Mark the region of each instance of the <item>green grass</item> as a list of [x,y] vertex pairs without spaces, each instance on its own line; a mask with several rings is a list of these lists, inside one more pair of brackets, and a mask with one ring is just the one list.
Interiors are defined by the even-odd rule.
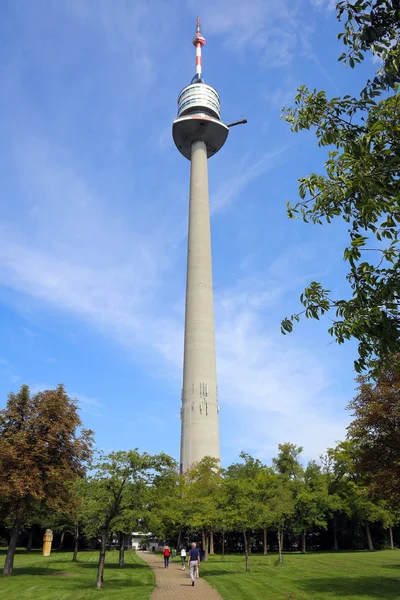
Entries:
[[[99,599],[99,592],[95,589],[99,552],[89,551],[78,553],[78,562],[72,562],[72,552],[52,552],[51,557],[43,557],[40,552],[33,551],[30,555],[20,551],[15,556],[13,575],[6,577],[0,575],[0,597],[9,600],[86,600]],[[133,552],[129,551],[125,552],[125,569],[118,568],[118,551],[107,552],[103,590],[101,594],[101,600],[110,600],[114,599],[123,600],[148,600],[154,588],[155,578],[152,570]],[[5,550],[0,550],[0,565],[2,570],[4,562]]]
[[276,565],[277,555],[264,556],[254,555],[249,556],[249,572],[245,573],[245,561],[243,556],[227,555],[223,561],[220,556],[210,557],[208,562],[201,565],[201,576],[217,589],[225,600],[355,600],[400,599],[400,550],[386,550],[375,552],[311,553],[305,555],[297,554],[284,555],[284,565]]

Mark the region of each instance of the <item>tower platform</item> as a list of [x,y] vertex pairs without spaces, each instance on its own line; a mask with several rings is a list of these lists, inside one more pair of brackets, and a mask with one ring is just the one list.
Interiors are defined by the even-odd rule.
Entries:
[[209,116],[204,114],[190,114],[178,118],[174,120],[172,129],[173,139],[177,148],[186,159],[191,160],[191,150],[192,144],[196,141],[201,141],[205,142],[207,150],[207,158],[209,158],[218,152],[224,144],[228,136],[229,128],[218,119]]

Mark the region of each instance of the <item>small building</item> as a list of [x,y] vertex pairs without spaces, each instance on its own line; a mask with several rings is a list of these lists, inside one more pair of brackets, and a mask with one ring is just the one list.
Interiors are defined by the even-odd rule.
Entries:
[[143,550],[158,551],[162,550],[163,546],[162,542],[158,539],[151,533],[132,532],[131,539],[131,548],[134,550]]

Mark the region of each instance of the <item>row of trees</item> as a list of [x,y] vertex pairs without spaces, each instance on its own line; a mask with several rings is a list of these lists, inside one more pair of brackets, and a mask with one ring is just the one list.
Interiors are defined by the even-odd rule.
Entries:
[[247,569],[251,534],[262,531],[264,552],[276,545],[282,561],[282,537],[298,538],[301,551],[306,552],[307,533],[320,533],[329,527],[332,534],[332,548],[339,549],[341,531],[349,520],[362,525],[369,550],[374,548],[369,524],[380,523],[389,530],[390,543],[393,548],[392,526],[399,521],[400,477],[400,360],[396,356],[392,368],[384,370],[374,384],[359,377],[358,394],[350,404],[354,419],[349,428],[347,439],[328,451],[319,460],[303,465],[300,459],[302,448],[289,443],[280,445],[278,454],[269,466],[245,453],[240,454],[241,460],[223,470],[213,458],[207,457],[183,476],[179,475],[177,462],[166,454],[150,455],[136,450],[92,456],[93,433],[83,429],[77,413],[76,402],[68,397],[63,386],[31,396],[27,387],[23,385],[18,394],[10,394],[6,408],[0,412],[0,508],[2,519],[9,529],[10,540],[3,573],[10,575],[19,532],[36,524],[72,532],[75,538],[73,561],[77,559],[79,537],[100,540],[100,548],[97,587],[102,588],[107,542],[113,534],[120,537],[120,567],[124,565],[124,537],[134,531],[151,531],[160,538],[178,546],[185,536],[200,535],[204,552],[214,551],[214,537],[217,532],[222,539],[221,549],[224,553],[226,533],[240,535],[242,540],[236,547],[244,550]]
[[267,553],[269,545],[275,546],[275,540],[268,541],[269,534],[275,537],[281,563],[282,557],[283,533],[291,538],[298,537],[301,551],[306,552],[306,534],[317,533],[331,525],[332,537],[331,549],[339,550],[339,532],[349,520],[361,524],[365,531],[365,540],[370,550],[374,549],[370,528],[370,523],[380,523],[388,529],[390,544],[393,549],[392,527],[399,521],[400,513],[385,501],[371,498],[365,479],[356,472],[354,458],[356,449],[353,440],[348,440],[329,450],[318,462],[312,460],[304,467],[300,461],[301,448],[289,443],[280,445],[278,455],[269,466],[245,453],[241,454],[241,461],[231,465],[226,469],[220,469],[214,460],[206,457],[191,472],[175,502],[175,506],[190,507],[189,511],[182,510],[181,523],[188,531],[202,531],[203,545],[207,555],[208,548],[213,552],[215,532],[222,534],[222,554],[224,550],[224,538],[227,532],[241,532],[247,571],[251,535],[258,531],[263,531],[263,550]]
[[79,537],[100,542],[99,564],[97,578],[98,590],[103,586],[106,549],[112,539],[119,538],[119,566],[124,567],[124,541],[133,531],[152,532],[161,540],[178,547],[192,539],[199,539],[207,560],[209,551],[214,555],[214,540],[218,533],[222,557],[225,551],[227,534],[235,539],[235,549],[244,552],[247,571],[252,537],[261,533],[264,555],[271,549],[277,549],[281,562],[284,535],[294,548],[307,552],[306,538],[312,534],[318,538],[323,530],[330,528],[331,538],[330,548],[339,550],[341,545],[341,532],[350,521],[363,527],[365,535],[365,544],[370,550],[374,549],[370,528],[371,523],[379,523],[388,530],[390,545],[393,549],[392,527],[399,521],[400,514],[385,501],[372,499],[364,480],[355,470],[354,458],[356,448],[353,440],[348,440],[329,450],[318,462],[312,460],[304,467],[300,460],[301,448],[290,443],[280,444],[277,456],[269,466],[245,453],[240,454],[240,461],[222,470],[215,459],[206,457],[185,476],[178,475],[177,462],[165,455],[150,456],[136,451],[116,452],[100,457],[91,474],[77,481],[71,491],[71,502],[68,510],[43,513],[43,509],[31,514],[28,526],[37,523],[73,533],[75,540],[75,549],[72,560],[77,560]]

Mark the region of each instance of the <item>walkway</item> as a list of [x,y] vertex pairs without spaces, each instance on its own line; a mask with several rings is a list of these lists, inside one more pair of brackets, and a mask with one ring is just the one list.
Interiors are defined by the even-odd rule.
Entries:
[[150,600],[186,600],[190,597],[193,600],[222,600],[222,596],[200,576],[193,588],[191,585],[188,566],[184,572],[181,569],[180,563],[170,562],[169,567],[165,568],[163,562],[163,556],[159,554],[155,554],[151,552],[138,552],[138,555],[154,570],[156,578],[156,587],[152,595]]

